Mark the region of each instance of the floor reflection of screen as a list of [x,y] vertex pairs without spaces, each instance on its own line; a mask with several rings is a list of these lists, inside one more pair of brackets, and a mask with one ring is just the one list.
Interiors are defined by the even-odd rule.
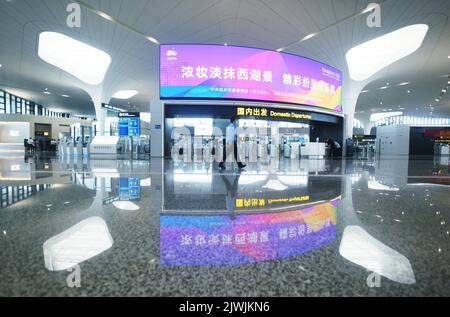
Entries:
[[160,251],[161,263],[167,265],[216,265],[250,263],[294,256],[323,246],[334,240],[336,236],[336,212],[338,200],[299,210],[267,214],[239,215],[233,220],[227,215],[213,216],[184,215],[180,216],[164,215],[160,217]]

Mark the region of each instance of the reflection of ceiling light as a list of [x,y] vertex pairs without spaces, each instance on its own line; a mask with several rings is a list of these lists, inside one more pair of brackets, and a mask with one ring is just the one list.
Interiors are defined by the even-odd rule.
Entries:
[[259,182],[265,181],[267,178],[267,172],[263,172],[256,174],[248,174],[244,172],[245,173],[241,173],[241,175],[239,178],[239,184],[242,185],[247,185]]
[[112,98],[119,99],[128,99],[138,94],[138,91],[136,90],[120,90],[122,91],[117,91],[112,97]]
[[143,187],[151,187],[151,178],[147,178],[140,181],[140,186]]
[[84,82],[91,85],[97,85],[103,82],[104,77],[108,69],[111,62],[111,57],[106,53],[93,47],[62,34],[53,32],[42,32],[39,36],[39,42],[38,53],[39,57],[48,63],[53,65],[69,73]]
[[[415,52],[421,46],[426,34],[428,30],[428,26],[424,24],[417,24],[405,27],[366,42],[352,48],[347,52],[346,57],[347,62],[351,78],[356,81],[361,81],[367,79],[385,67]],[[387,51],[386,47],[390,47]]]
[[413,284],[416,282],[413,270],[409,260],[404,256],[395,250],[385,245],[373,237],[359,226],[347,226],[344,231],[339,250],[340,255],[346,259],[358,265],[363,267],[369,271],[374,272],[395,282],[403,284]]
[[124,210],[135,211],[140,209],[140,207],[132,202],[128,201],[116,201],[114,202],[113,203],[114,207],[118,208],[119,209]]
[[173,177],[173,181],[176,183],[185,183],[198,184],[202,183],[204,184],[208,184],[212,183],[212,174],[208,173],[185,173],[184,171],[178,170],[180,171],[174,171]]
[[304,186],[308,184],[308,175],[306,174],[278,174],[277,176],[280,181],[284,184],[288,185],[289,186]]
[[407,93],[410,94],[412,92],[409,90],[407,90]]
[[398,85],[398,86],[402,86],[407,85],[410,83],[408,82],[404,82],[399,84]]
[[52,93],[48,91],[44,91],[43,93],[47,95],[50,95]]
[[150,113],[148,112],[141,112],[140,115],[140,119],[145,122],[150,123],[151,117]]
[[369,180],[368,183],[368,188],[374,190],[394,191],[399,191],[399,187],[389,186],[379,183],[378,181],[373,180]]
[[85,261],[103,252],[112,247],[113,241],[108,229],[106,222],[101,217],[91,217],[84,220],[58,235],[51,238],[44,243],[43,248],[45,267],[50,271],[60,271],[65,270]]
[[441,100],[439,98],[435,98],[435,101],[438,102]]
[[283,48],[279,48],[275,51],[280,52],[281,52],[285,49]]
[[278,191],[282,191],[287,189],[288,187],[284,185],[278,180],[271,179],[273,180],[269,180],[262,188],[264,188]]
[[60,95],[65,98],[69,98],[71,96],[67,95],[63,94],[64,95]]
[[362,90],[361,93],[367,93],[369,91],[367,90]]
[[385,86],[380,87],[381,90],[387,89],[389,87]]
[[374,122],[385,118],[402,115],[404,113],[400,111],[396,111],[398,112],[393,112],[379,113],[375,113],[371,114],[370,119],[371,122]]

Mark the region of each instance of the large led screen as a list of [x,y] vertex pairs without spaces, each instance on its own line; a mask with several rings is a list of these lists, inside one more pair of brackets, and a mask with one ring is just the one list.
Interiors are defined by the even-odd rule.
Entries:
[[342,92],[342,75],[340,71],[332,67],[310,59],[285,53],[244,47],[213,45],[160,45],[160,99],[228,99],[266,101],[300,104],[324,108],[340,112],[342,108],[341,96]]

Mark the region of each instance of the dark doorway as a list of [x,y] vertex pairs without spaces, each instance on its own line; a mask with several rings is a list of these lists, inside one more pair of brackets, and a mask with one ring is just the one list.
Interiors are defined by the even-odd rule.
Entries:
[[51,124],[40,124],[36,123],[35,126],[35,138],[37,141],[37,150],[40,151],[50,151],[50,141],[52,138],[52,131],[51,133],[52,128]]

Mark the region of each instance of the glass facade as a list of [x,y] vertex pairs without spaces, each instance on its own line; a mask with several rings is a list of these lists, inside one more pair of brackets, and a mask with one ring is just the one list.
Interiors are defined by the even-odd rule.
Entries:
[[23,98],[10,94],[4,91],[0,90],[0,114],[15,114],[32,115],[45,116],[67,118],[78,118],[80,117],[70,115],[70,114],[51,111],[41,105],[36,104],[32,101],[27,100]]

